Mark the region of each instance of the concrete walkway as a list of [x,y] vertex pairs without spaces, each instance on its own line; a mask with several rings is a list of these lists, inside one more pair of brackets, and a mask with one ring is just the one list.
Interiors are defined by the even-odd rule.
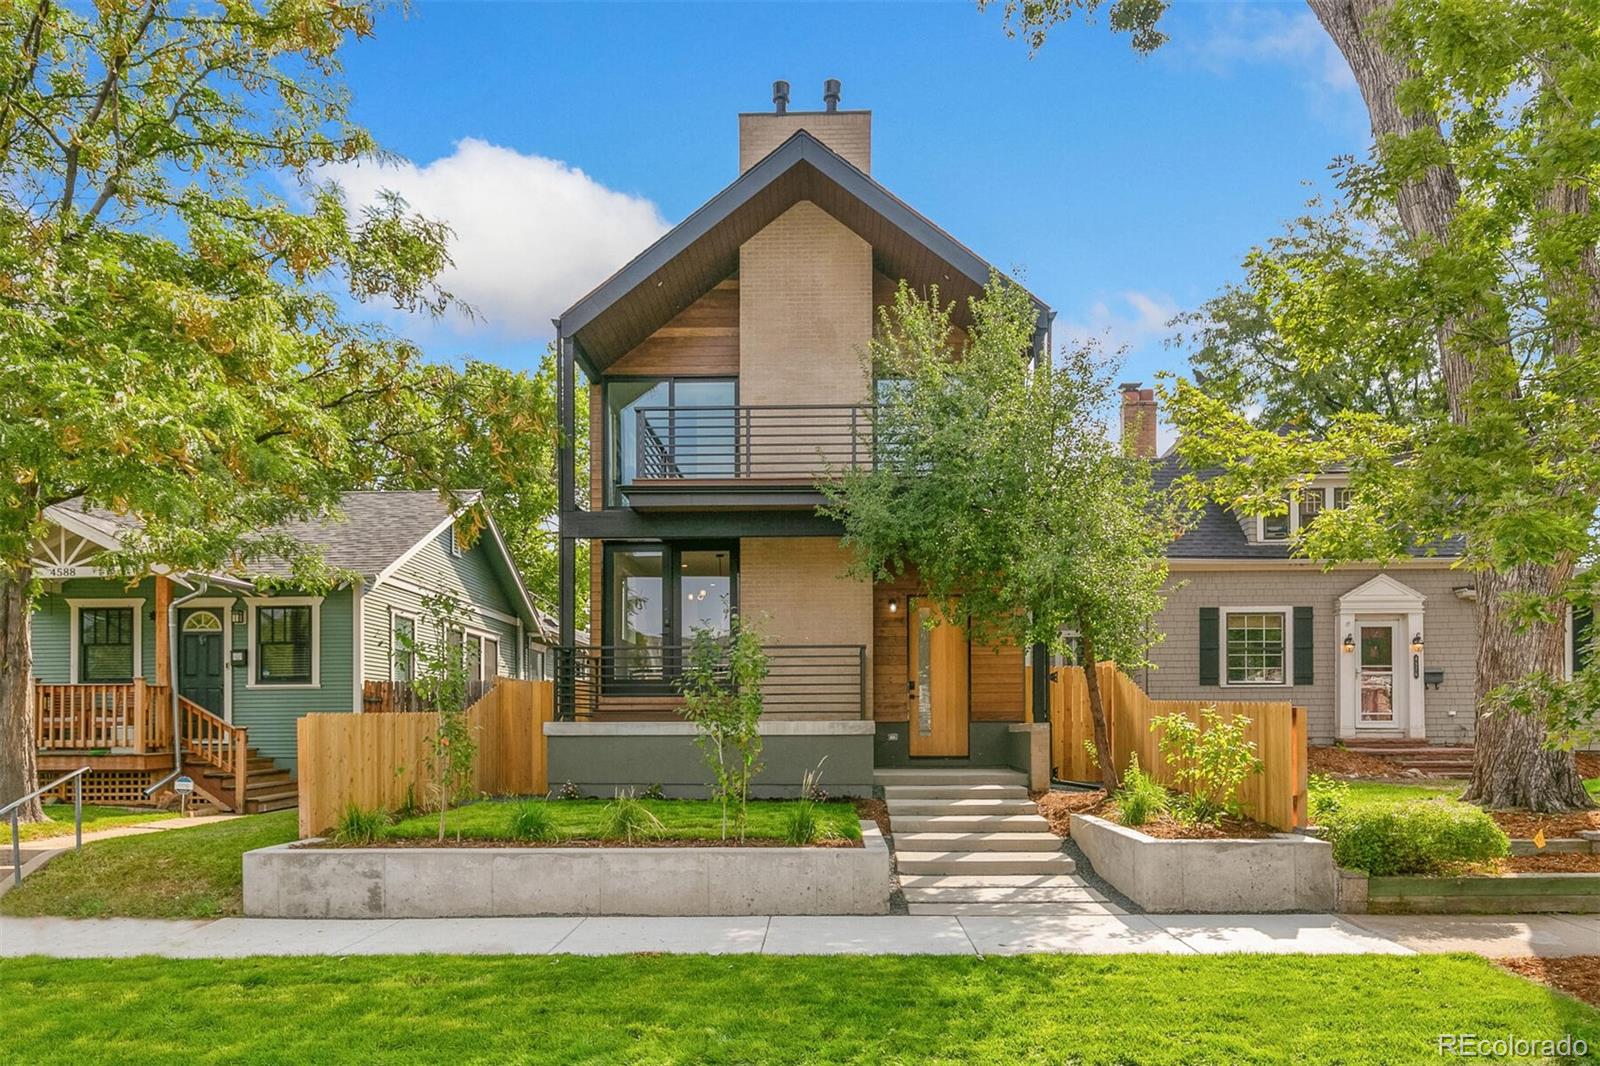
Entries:
[[114,919],[0,918],[0,956],[119,957],[151,954],[172,957],[235,957],[251,955],[496,954],[758,953],[780,955],[885,954],[1010,955],[1022,954],[1213,953],[1412,954],[1412,948],[1331,915],[1181,916],[1102,915],[1034,916],[957,916],[660,918],[656,917],[568,917],[377,920],[229,919],[198,921]]

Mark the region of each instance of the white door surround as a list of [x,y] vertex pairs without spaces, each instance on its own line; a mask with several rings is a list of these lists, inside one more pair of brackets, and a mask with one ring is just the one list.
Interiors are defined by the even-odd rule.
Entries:
[[[1426,739],[1425,691],[1421,650],[1413,650],[1413,640],[1424,635],[1424,595],[1383,573],[1339,597],[1336,659],[1338,735],[1347,738],[1370,733],[1404,736],[1420,740]],[[1364,719],[1361,713],[1363,681],[1373,693],[1371,703],[1381,707],[1385,670],[1374,655],[1387,640],[1392,648],[1389,682],[1393,711],[1392,721]],[[1369,660],[1369,667],[1363,671],[1363,658]]]

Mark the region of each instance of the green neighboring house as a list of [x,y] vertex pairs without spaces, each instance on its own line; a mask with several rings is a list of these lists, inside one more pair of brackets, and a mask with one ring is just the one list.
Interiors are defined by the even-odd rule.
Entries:
[[[534,607],[493,519],[473,544],[461,543],[454,512],[433,492],[373,491],[345,493],[339,516],[274,529],[321,550],[328,565],[360,576],[322,596],[268,591],[230,575],[185,573],[146,577],[132,585],[101,574],[94,557],[118,546],[133,524],[125,517],[68,503],[47,510],[52,527],[35,552],[35,572],[45,584],[31,626],[42,775],[91,764],[98,798],[127,800],[172,772],[174,707],[186,770],[200,790],[230,806],[234,795],[250,810],[292,805],[297,719],[307,713],[406,709],[416,663],[404,651],[408,633],[424,644],[436,641],[423,601],[445,595],[458,606],[463,624],[448,636],[477,684],[486,687],[497,677],[547,677],[551,637],[546,617]],[[288,569],[265,566],[260,577],[285,577]],[[249,770],[234,774],[248,747]]]

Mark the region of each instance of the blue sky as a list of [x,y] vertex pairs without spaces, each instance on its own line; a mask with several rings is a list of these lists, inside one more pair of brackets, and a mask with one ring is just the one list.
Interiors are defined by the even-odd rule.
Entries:
[[386,184],[458,227],[456,287],[484,316],[478,323],[402,324],[439,357],[471,354],[517,367],[535,363],[550,333],[547,319],[736,177],[736,113],[769,108],[771,80],[791,81],[794,109],[818,107],[824,77],[842,79],[845,107],[874,111],[874,177],[991,261],[1024,273],[1029,286],[1058,310],[1058,337],[1085,330],[1129,346],[1127,376],[1147,378],[1182,359],[1160,345],[1165,318],[1202,301],[1236,273],[1243,253],[1275,232],[1325,180],[1331,158],[1367,149],[1365,113],[1336,53],[1302,3],[1177,3],[1167,18],[1173,42],[1144,59],[1101,23],[1061,27],[1037,58],[1003,34],[999,10],[979,13],[972,4],[566,4],[422,2],[406,16],[391,12],[346,58],[357,118],[410,167],[343,175],[356,198]]

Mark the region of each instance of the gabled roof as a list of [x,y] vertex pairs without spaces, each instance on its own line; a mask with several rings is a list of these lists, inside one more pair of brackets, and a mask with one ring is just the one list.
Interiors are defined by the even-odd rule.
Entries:
[[[357,573],[370,587],[449,526],[463,510],[479,502],[481,494],[475,491],[457,493],[461,505],[453,509],[432,490],[378,490],[341,493],[339,514],[287,523],[265,531],[274,534],[286,534],[307,547],[320,549],[328,566]],[[102,508],[86,508],[74,500],[47,508],[45,517],[111,550],[119,546],[122,535],[138,528],[139,521]],[[481,542],[491,546],[490,558],[502,581],[514,592],[510,598],[517,613],[533,632],[546,635],[538,611],[534,608],[491,514]],[[255,576],[288,577],[292,569],[283,560],[261,559],[251,564]]]
[[[1294,557],[1287,542],[1253,543],[1248,539],[1237,514],[1212,501],[1207,501],[1197,523],[1168,547],[1167,556],[1171,559],[1214,560],[1284,560]],[[1165,490],[1188,469],[1177,454],[1170,453],[1154,461],[1154,485],[1159,490]],[[1431,546],[1410,548],[1409,555],[1414,558],[1433,556],[1449,558],[1461,555],[1465,546],[1458,537]],[[1201,472],[1201,480],[1213,475],[1209,472]]]
[[[574,338],[587,373],[603,371],[680,311],[737,269],[740,246],[796,203],[810,200],[871,245],[876,269],[892,279],[904,279],[919,290],[937,284],[943,297],[963,306],[966,295],[976,295],[989,278],[991,265],[805,130],[800,130],[558,318],[560,336]],[[1035,296],[1043,331],[1054,313]]]

